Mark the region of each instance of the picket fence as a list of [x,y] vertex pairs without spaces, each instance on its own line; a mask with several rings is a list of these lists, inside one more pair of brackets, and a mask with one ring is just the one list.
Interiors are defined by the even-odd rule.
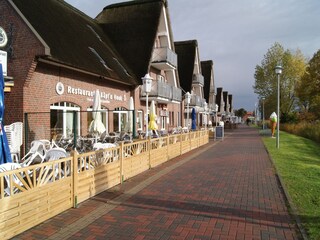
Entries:
[[0,239],[7,239],[13,237],[26,230],[33,227],[58,214],[66,210],[76,206],[80,203],[122,182],[147,170],[194,149],[206,144],[209,142],[209,132],[204,130],[158,138],[138,141],[126,144],[121,144],[117,147],[111,148],[80,154],[73,152],[70,157],[1,173],[0,174]]

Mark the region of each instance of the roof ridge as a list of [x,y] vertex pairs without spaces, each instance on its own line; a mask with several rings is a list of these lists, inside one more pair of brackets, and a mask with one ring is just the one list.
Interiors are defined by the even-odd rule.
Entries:
[[121,7],[137,5],[152,3],[157,2],[162,2],[166,7],[167,3],[167,0],[133,0],[131,1],[116,3],[109,5],[103,8],[103,10],[108,9],[116,8]]
[[199,62],[201,62],[201,64],[206,64],[213,65],[213,60],[204,60]]
[[96,22],[97,21],[93,18],[89,16],[77,8],[73,6],[64,0],[55,0],[57,1],[69,8],[78,13],[84,17],[88,18],[92,21]]
[[189,40],[179,41],[175,41],[174,44],[177,45],[184,45],[195,44],[193,45],[198,46],[198,43],[196,39],[192,39],[194,40]]

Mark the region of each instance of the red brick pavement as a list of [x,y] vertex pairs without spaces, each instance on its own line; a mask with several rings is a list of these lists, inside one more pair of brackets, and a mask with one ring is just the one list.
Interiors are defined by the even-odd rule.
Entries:
[[243,126],[235,130],[222,141],[215,144],[211,142],[207,145],[142,174],[130,180],[123,184],[101,194],[81,204],[78,209],[71,209],[44,223],[25,232],[13,239],[141,239],[239,239],[299,239],[296,226],[287,211],[285,198],[277,180],[274,169],[256,129]]

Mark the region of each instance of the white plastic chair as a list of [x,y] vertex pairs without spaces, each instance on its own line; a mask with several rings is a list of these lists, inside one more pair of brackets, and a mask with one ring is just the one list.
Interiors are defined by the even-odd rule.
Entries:
[[46,151],[52,148],[53,145],[51,144],[53,143],[46,139],[42,139],[40,140],[36,140],[34,141],[39,141],[43,143],[45,147]]
[[45,157],[45,161],[50,161],[57,160],[61,158],[66,158],[68,155],[65,149],[61,148],[54,148],[50,149],[46,152]]
[[[52,161],[68,157],[68,154],[65,149],[61,148],[52,148],[47,151],[45,157],[45,161]],[[64,169],[61,169],[61,176],[65,176],[69,174],[71,170],[70,167],[71,167],[68,163],[66,166],[62,167]],[[54,170],[54,176],[55,178],[58,177],[60,171],[58,165],[54,165],[53,169],[51,166],[46,167],[46,169],[53,170]]]
[[[6,163],[0,165],[0,173],[21,168],[20,164],[16,163]],[[10,179],[9,175],[4,175],[5,184],[4,185],[4,191],[6,195],[6,196],[10,196],[11,193],[10,188],[11,188],[10,183]],[[14,173],[12,176],[12,181],[17,184],[21,186],[23,185],[21,181],[19,179]],[[11,191],[14,193],[18,191],[20,189],[15,188]]]
[[15,150],[13,145],[14,139],[14,132],[11,130],[4,130],[6,131],[7,141],[8,139],[8,144],[11,156],[13,162],[18,163],[19,161],[19,155],[17,150],[16,152],[16,148]]
[[[42,141],[36,140],[31,143],[31,148],[27,154],[21,159],[21,166],[25,167],[35,163],[41,163],[44,161],[46,153],[46,148],[45,144]],[[41,158],[39,159],[41,160],[36,162],[36,158]]]
[[93,144],[93,149],[94,151],[107,148],[112,148],[117,146],[116,144],[110,143],[102,143],[98,142]]
[[23,141],[23,123],[21,122],[16,122],[9,125],[4,126],[4,129],[7,135],[8,143],[12,158],[14,162],[18,163],[20,159],[20,149],[22,145]]

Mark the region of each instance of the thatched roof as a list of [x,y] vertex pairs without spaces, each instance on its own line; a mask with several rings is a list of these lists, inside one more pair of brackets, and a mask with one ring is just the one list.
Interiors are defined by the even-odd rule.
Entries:
[[219,109],[219,110],[217,111],[222,112],[222,109],[220,109],[221,103],[222,100],[223,102],[223,95],[222,91],[223,93],[223,88],[217,88],[216,103],[217,105],[218,103]]
[[226,111],[230,111],[227,109],[228,105],[227,107],[228,101],[228,92],[227,91],[223,91],[223,98],[224,104],[225,102],[224,109]]
[[179,41],[174,43],[175,47],[175,51],[178,56],[178,71],[180,83],[181,88],[186,92],[191,92],[193,73],[196,54],[196,50],[198,46],[197,40],[191,40],[187,41]]
[[50,55],[40,57],[63,64],[108,78],[106,81],[115,81],[130,85],[138,85],[131,71],[117,52],[108,38],[97,22],[80,11],[76,9],[62,0],[13,0],[13,2],[38,34],[50,48]]
[[230,107],[230,112],[233,108],[233,96],[234,95],[230,94],[228,95],[228,99]]
[[202,74],[204,77],[204,88],[203,86],[204,92],[204,97],[209,104],[210,92],[210,86],[213,70],[213,62],[212,60],[208,60],[206,61],[201,61],[201,68]]
[[152,54],[153,49],[157,34],[157,32],[163,7],[167,7],[166,0],[143,0],[137,1],[133,1],[120,3],[107,6],[103,10],[96,18],[96,19],[110,38],[118,51],[133,71],[138,80],[145,75],[149,71]]

